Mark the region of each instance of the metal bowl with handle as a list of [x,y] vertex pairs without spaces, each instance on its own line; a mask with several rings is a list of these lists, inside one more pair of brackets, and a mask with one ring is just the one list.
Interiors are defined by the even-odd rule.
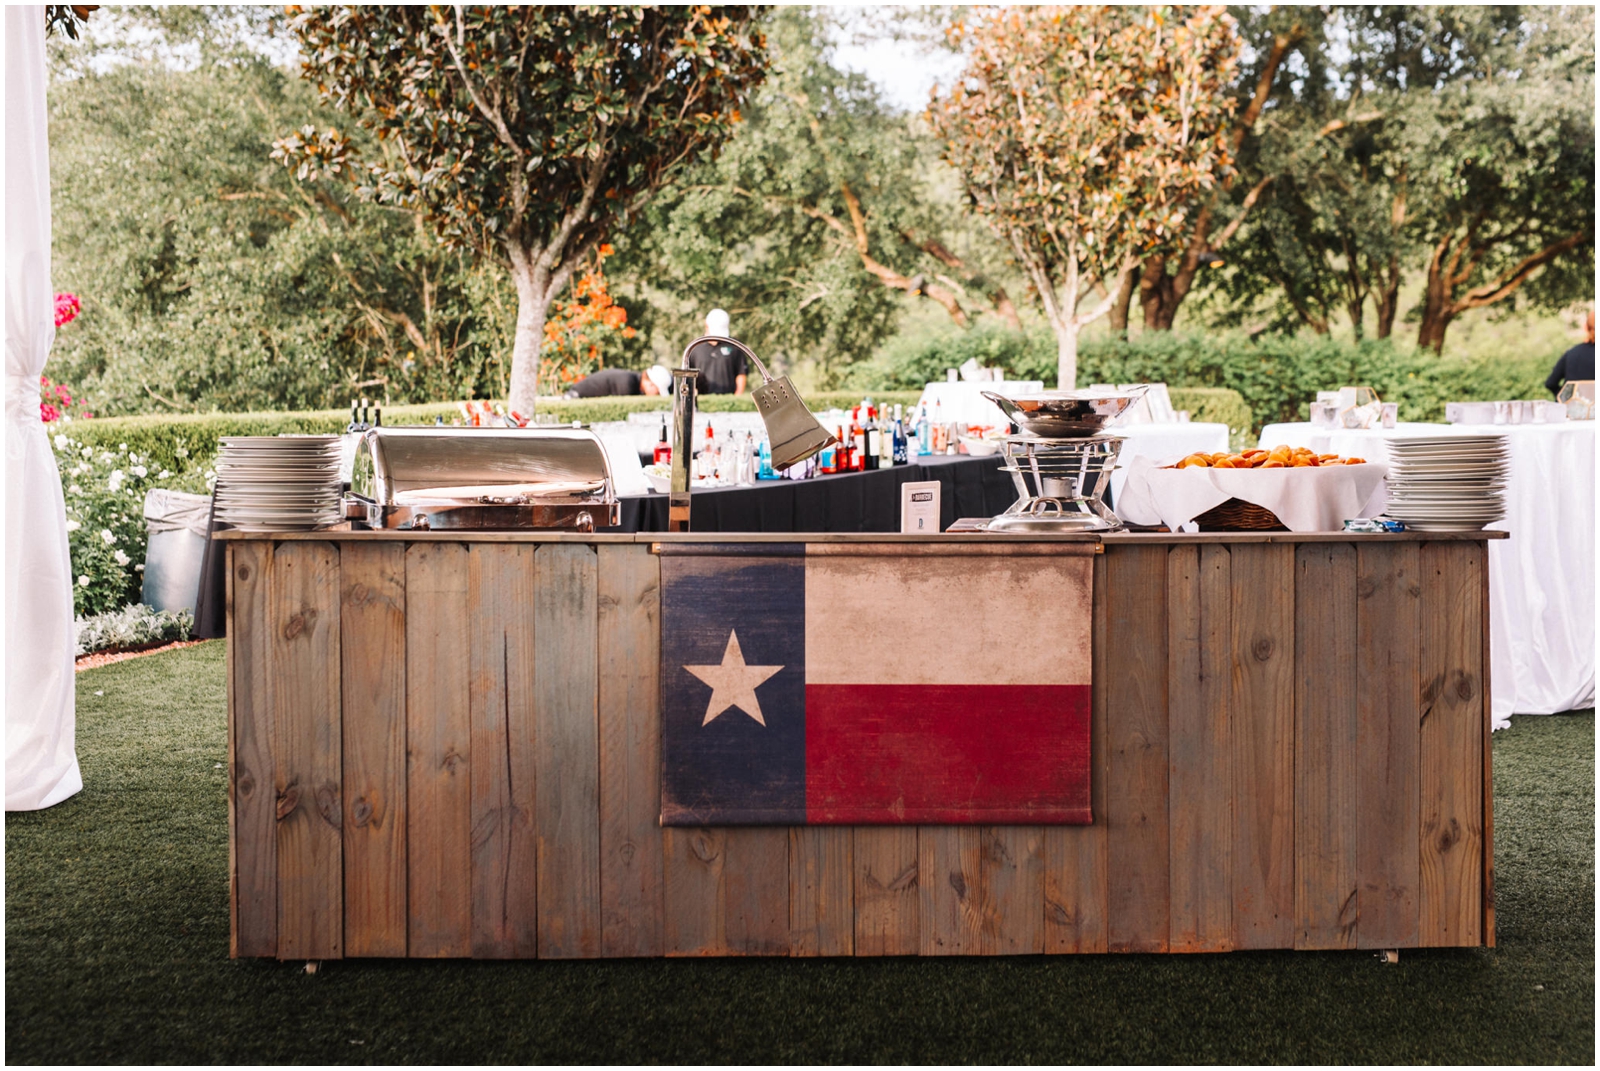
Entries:
[[982,391],[983,396],[998,406],[1006,415],[1026,432],[1046,438],[1085,438],[1101,433],[1128,409],[1144,398],[1147,385],[1124,391],[1068,390],[1042,391],[1009,398],[990,391]]

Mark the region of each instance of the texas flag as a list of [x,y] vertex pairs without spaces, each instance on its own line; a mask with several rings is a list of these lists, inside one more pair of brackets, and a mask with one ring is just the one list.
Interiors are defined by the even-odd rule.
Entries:
[[661,544],[662,824],[670,826],[768,824],[1084,824],[1090,823],[1089,740],[1091,677],[1092,543],[996,544]]

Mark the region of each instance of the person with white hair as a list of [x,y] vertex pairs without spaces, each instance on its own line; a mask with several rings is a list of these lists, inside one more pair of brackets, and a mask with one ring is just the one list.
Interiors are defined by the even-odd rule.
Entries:
[[579,381],[565,392],[565,398],[579,398],[624,395],[664,395],[670,392],[671,374],[659,363],[643,372],[617,368],[602,369]]
[[[748,376],[747,360],[739,349],[724,343],[702,342],[691,348],[687,355],[687,366],[699,371],[696,390],[700,394],[725,394],[742,395],[746,392]],[[720,309],[713,309],[705,318],[706,335],[731,338],[729,313]]]

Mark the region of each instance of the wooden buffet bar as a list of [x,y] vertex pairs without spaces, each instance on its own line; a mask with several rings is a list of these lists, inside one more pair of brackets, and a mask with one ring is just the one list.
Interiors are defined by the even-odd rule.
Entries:
[[[838,956],[1407,948],[1494,945],[1488,683],[1487,533],[1439,535],[1145,534],[1063,537],[327,532],[263,535],[226,532],[232,954],[309,961],[350,957]],[[927,553],[1045,553],[1050,542],[1093,542],[1092,825],[663,828],[660,823],[659,547],[662,542],[876,543],[914,569]],[[951,613],[951,643],[962,643],[959,613]]]

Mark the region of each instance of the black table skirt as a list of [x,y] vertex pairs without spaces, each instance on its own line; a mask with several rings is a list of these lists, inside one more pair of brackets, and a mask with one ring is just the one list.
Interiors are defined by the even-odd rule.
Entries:
[[[900,525],[901,484],[937,480],[941,486],[941,529],[948,528],[957,518],[994,516],[1009,507],[1018,497],[1010,475],[1002,471],[1000,457],[925,457],[916,464],[798,481],[785,479],[759,482],[756,486],[694,491],[691,500],[691,530],[695,532],[898,532]],[[225,635],[225,556],[221,542],[208,540],[202,561],[201,582],[195,609],[196,637],[213,638]],[[621,524],[601,531],[626,533],[666,531],[668,515],[666,494],[648,494],[621,498]],[[211,531],[218,528],[213,509]]]

